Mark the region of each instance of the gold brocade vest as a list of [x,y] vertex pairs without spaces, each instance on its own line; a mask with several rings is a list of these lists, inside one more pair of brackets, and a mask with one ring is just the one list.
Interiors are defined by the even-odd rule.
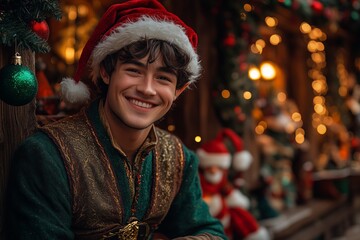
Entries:
[[[93,126],[84,111],[78,114],[63,120],[42,127],[42,130],[50,136],[58,147],[62,156],[68,177],[72,199],[73,223],[72,227],[76,239],[85,239],[89,240],[102,238],[110,233],[115,232],[124,227],[128,223],[124,223],[124,211],[121,200],[121,189],[118,189],[117,180],[113,169],[103,146],[102,146]],[[147,223],[153,231],[166,215],[174,198],[179,190],[181,184],[184,166],[184,155],[181,142],[175,137],[160,129],[156,129],[156,133],[158,141],[153,152],[153,179],[151,192],[152,194],[148,210],[143,219],[138,221]]]

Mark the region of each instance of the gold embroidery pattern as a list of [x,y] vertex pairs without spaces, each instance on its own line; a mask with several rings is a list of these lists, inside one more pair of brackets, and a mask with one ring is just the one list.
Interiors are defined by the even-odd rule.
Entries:
[[61,151],[68,176],[73,200],[73,210],[74,218],[73,227],[78,239],[93,239],[88,236],[91,236],[97,239],[110,230],[119,227],[122,222],[122,210],[119,193],[117,186],[116,179],[104,150],[97,140],[93,129],[85,115],[86,114],[82,112],[74,116],[46,126],[42,128],[54,141]]
[[155,149],[154,170],[154,182],[152,192],[153,193],[152,200],[147,216],[146,222],[156,225],[156,224],[160,223],[167,213],[173,200],[178,192],[181,185],[184,165],[184,154],[180,140],[162,130],[157,129],[158,142]]

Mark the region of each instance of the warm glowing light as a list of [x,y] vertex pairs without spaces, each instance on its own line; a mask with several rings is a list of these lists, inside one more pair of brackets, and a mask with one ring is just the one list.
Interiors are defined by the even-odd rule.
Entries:
[[311,54],[311,59],[316,63],[320,63],[324,61],[325,56],[322,54],[318,52],[314,53]]
[[74,21],[77,17],[77,10],[76,6],[70,6],[69,8],[68,15],[68,19],[72,21]]
[[305,138],[303,134],[296,134],[295,139],[295,140],[298,144],[302,144],[305,140]]
[[265,23],[268,25],[266,26],[273,27],[277,26],[278,22],[276,18],[268,16],[265,18]]
[[78,6],[78,12],[80,16],[84,16],[88,15],[89,11],[88,7],[86,5],[82,4]]
[[317,42],[317,46],[316,46],[318,51],[324,51],[325,49],[325,47],[323,43],[321,42]]
[[326,133],[327,129],[325,125],[323,124],[319,124],[317,127],[317,131],[318,133],[323,135],[324,134]]
[[324,33],[320,30],[322,29],[317,28],[313,28],[309,34],[309,37],[312,39],[319,39],[323,34]]
[[295,133],[298,134],[305,135],[305,132],[303,128],[298,128]]
[[348,92],[346,87],[345,86],[341,86],[341,88],[340,86],[338,92],[341,97],[345,97],[347,95],[347,91]]
[[244,4],[244,6],[243,7],[246,12],[248,12],[252,11],[252,6],[249,4]]
[[225,89],[225,91],[224,89],[221,93],[222,97],[226,99],[230,97],[231,93],[230,95],[230,91]]
[[263,49],[260,45],[256,44],[252,44],[250,48],[251,52],[255,53],[256,54],[260,54],[262,53],[262,49]]
[[75,53],[75,49],[72,47],[67,47],[65,50],[65,59],[67,64],[73,64],[74,62]]
[[267,122],[265,121],[261,121],[257,124],[265,128],[267,128]]
[[283,92],[279,92],[277,95],[277,97],[278,101],[282,103],[286,101],[287,97],[287,95]]
[[202,140],[200,136],[196,136],[194,140],[196,140],[194,141],[198,143],[201,142],[201,140]]
[[168,125],[167,129],[169,129],[167,130],[171,132],[175,131],[175,125],[171,124],[169,125]]
[[274,45],[278,45],[282,40],[281,36],[277,34],[274,34],[270,36],[270,40],[269,38],[271,44]]
[[248,75],[251,80],[259,80],[261,76],[261,74],[258,68],[256,67],[250,67],[249,72],[248,70]]
[[317,48],[317,42],[314,40],[312,40],[308,42],[307,47],[308,51],[311,52],[316,52]]
[[262,47],[260,48],[264,48],[266,45],[265,41],[262,39],[258,39],[255,43],[256,45]]
[[297,112],[294,112],[291,116],[291,117],[293,120],[293,121],[297,122],[301,121],[301,114]]
[[325,110],[325,107],[323,105],[319,104],[315,104],[314,107],[314,111],[319,114],[323,114]]
[[269,62],[265,62],[260,66],[260,70],[262,77],[266,80],[270,80],[274,79],[276,75],[276,71],[273,65]]
[[322,96],[315,96],[313,99],[313,103],[316,104],[324,104],[325,102],[325,98]]
[[300,30],[303,34],[307,34],[311,32],[311,27],[308,23],[304,22],[303,23],[302,22],[300,26]]
[[252,98],[252,93],[249,91],[245,91],[243,94],[244,99],[248,100]]
[[261,125],[257,125],[255,128],[255,133],[261,135],[259,134],[263,134],[265,130],[264,126]]
[[312,87],[314,90],[315,91],[318,93],[320,93],[324,91],[325,89],[324,82],[321,80],[316,80],[312,82]]

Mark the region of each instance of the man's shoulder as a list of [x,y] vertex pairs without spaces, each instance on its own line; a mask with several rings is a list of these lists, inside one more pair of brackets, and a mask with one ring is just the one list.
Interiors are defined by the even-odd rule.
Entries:
[[174,134],[166,130],[156,127],[155,129],[158,140],[158,143],[162,144],[165,142],[169,142],[169,141],[175,144],[179,144],[184,150],[185,146],[180,138]]
[[190,154],[191,156],[195,153],[187,147],[179,137],[174,134],[167,131],[158,127],[154,129],[156,129],[156,133],[158,138],[158,144],[160,144],[163,146],[164,146],[164,142],[168,141],[171,139],[172,142],[173,140],[173,143],[178,143],[185,155],[185,159],[189,158]]

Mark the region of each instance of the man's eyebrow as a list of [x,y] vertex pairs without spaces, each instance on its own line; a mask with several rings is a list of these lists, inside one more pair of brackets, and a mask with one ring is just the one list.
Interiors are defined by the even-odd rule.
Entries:
[[140,67],[146,67],[146,64],[143,63],[135,59],[131,59],[123,62],[125,64],[132,64],[136,65]]
[[160,67],[156,70],[171,74],[176,75],[176,71],[172,68],[167,66],[164,66]]

